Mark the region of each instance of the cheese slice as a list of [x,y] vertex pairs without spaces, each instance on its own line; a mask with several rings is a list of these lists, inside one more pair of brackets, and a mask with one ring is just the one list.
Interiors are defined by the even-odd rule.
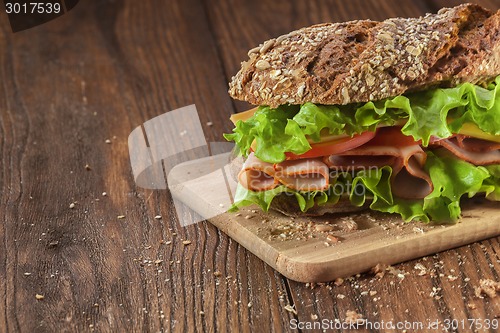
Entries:
[[240,120],[245,121],[252,117],[254,114],[258,109],[258,107],[255,107],[255,108],[242,112],[236,114],[232,114],[230,117],[231,122],[232,121],[235,126],[238,120]]
[[470,136],[476,138],[500,143],[500,135],[493,135],[485,132],[478,128],[478,126],[472,123],[464,123],[462,127],[459,131],[459,134]]

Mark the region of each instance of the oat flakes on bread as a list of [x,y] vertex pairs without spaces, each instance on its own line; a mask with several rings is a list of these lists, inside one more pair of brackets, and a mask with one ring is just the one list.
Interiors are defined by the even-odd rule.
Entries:
[[417,18],[391,18],[381,22],[366,20],[341,23],[326,23],[304,28],[270,40],[249,51],[249,60],[242,63],[242,68],[231,80],[229,92],[232,97],[256,105],[268,105],[274,107],[285,104],[301,104],[307,102],[322,104],[344,104],[382,99],[402,94],[408,91],[425,89],[435,85],[455,85],[461,82],[484,82],[500,73],[500,12],[493,12],[473,4],[464,4],[453,8],[443,8],[436,14],[430,14]]

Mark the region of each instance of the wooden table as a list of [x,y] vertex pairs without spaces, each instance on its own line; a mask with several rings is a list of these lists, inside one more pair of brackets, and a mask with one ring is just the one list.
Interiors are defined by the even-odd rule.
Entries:
[[[132,130],[151,118],[180,107],[196,103],[207,141],[222,141],[222,133],[230,131],[229,114],[249,108],[243,103],[232,101],[226,92],[229,78],[236,73],[248,50],[265,40],[314,23],[370,18],[378,20],[393,16],[416,16],[462,2],[441,0],[257,1],[233,0],[131,1],[83,1],[66,15],[39,27],[12,34],[6,15],[1,15],[0,56],[0,281],[0,332],[52,332],[231,331],[256,332],[293,330],[294,323],[344,321],[349,310],[359,313],[373,325],[332,330],[336,332],[379,332],[381,323],[423,323],[423,330],[407,327],[407,332],[432,332],[428,325],[438,322],[440,330],[451,320],[459,320],[459,332],[470,332],[468,319],[477,319],[475,325],[500,316],[500,298],[479,298],[474,295],[480,279],[500,280],[499,237],[393,267],[383,277],[366,274],[346,280],[341,284],[310,285],[289,281],[207,222],[184,227],[178,226],[168,190],[143,190],[133,183],[126,138]],[[499,0],[476,1],[494,10],[500,8]]]

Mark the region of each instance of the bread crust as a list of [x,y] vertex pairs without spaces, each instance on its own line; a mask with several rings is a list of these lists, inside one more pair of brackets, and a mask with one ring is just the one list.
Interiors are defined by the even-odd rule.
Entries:
[[294,196],[280,195],[280,196],[275,197],[271,203],[270,209],[277,211],[285,215],[293,217],[306,216],[322,216],[327,214],[353,213],[368,209],[371,202],[371,200],[367,200],[362,206],[355,206],[352,204],[347,196],[343,196],[339,201],[333,204],[316,205],[310,208],[305,212],[301,211]]
[[416,18],[392,18],[381,22],[362,20],[340,23],[321,24],[301,29],[268,41],[249,51],[249,60],[242,63],[242,68],[231,80],[229,92],[232,97],[256,105],[267,105],[274,107],[285,104],[299,104],[310,102],[318,104],[341,105],[382,99],[413,91],[422,90],[432,86],[453,86],[462,82],[482,83],[486,82],[500,73],[500,11],[494,13],[475,4],[464,4],[456,7],[441,9],[438,13]]

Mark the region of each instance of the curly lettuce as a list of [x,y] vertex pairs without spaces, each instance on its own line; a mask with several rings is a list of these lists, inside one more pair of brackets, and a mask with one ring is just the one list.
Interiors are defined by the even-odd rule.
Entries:
[[312,103],[306,103],[302,105],[284,106],[273,109],[267,106],[261,106],[253,116],[246,121],[238,120],[232,134],[224,134],[225,139],[236,143],[242,155],[247,156],[254,141],[255,155],[261,160],[272,163],[282,162],[286,157],[285,153],[289,152],[299,155],[311,149],[308,138],[317,143],[325,132],[331,135],[347,134],[352,135],[373,130],[378,126],[404,123],[402,130],[403,134],[413,137],[416,141],[421,140],[424,146],[428,145],[432,136],[446,138],[459,131],[465,123],[475,124],[484,132],[493,135],[500,135],[500,75],[489,86],[485,88],[469,83],[464,83],[452,88],[438,88],[379,101],[339,106],[331,105],[316,105]]

